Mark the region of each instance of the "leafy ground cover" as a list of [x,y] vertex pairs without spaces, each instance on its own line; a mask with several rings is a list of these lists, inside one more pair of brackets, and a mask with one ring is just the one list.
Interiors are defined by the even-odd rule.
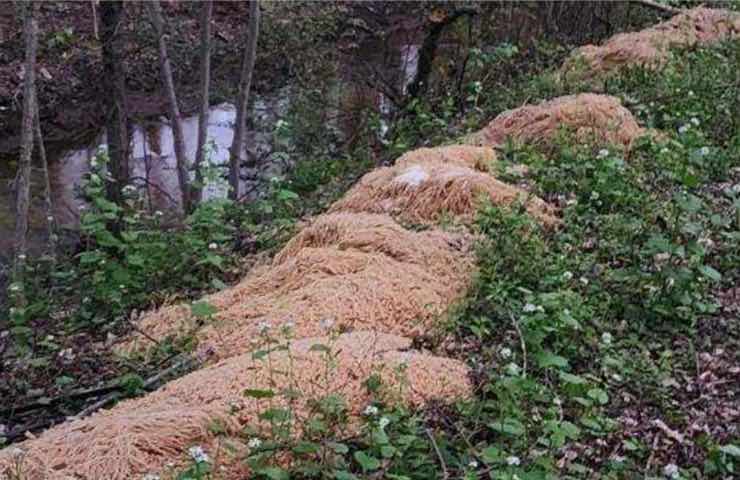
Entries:
[[[584,478],[734,478],[740,469],[740,371],[737,355],[740,338],[738,283],[740,258],[740,135],[736,119],[740,103],[736,72],[740,59],[740,42],[731,42],[712,48],[678,51],[660,76],[636,68],[608,81],[607,91],[620,96],[647,127],[659,128],[664,134],[640,140],[629,153],[610,145],[579,144],[564,132],[556,148],[546,153],[510,144],[501,153],[505,161],[529,166],[526,182],[536,194],[562,207],[563,226],[547,232],[522,211],[485,206],[477,218],[479,275],[467,301],[452,314],[444,331],[430,334],[422,346],[468,361],[475,371],[476,397],[454,405],[436,405],[414,412],[385,407],[382,401],[368,406],[359,434],[346,436],[341,398],[318,399],[314,427],[297,438],[277,429],[267,434],[250,433],[248,461],[262,478],[525,479]],[[581,90],[583,86],[560,87],[544,74],[489,102],[495,112],[526,98],[542,98]],[[179,478],[207,478],[209,462],[201,458]],[[291,454],[290,467],[285,468],[285,454]],[[370,378],[368,388],[379,388]]]

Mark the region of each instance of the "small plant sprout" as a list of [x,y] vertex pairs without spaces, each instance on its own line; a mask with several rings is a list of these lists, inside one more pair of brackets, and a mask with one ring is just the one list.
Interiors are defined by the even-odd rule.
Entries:
[[197,463],[205,463],[209,462],[209,457],[201,446],[192,446],[188,451],[191,458]]

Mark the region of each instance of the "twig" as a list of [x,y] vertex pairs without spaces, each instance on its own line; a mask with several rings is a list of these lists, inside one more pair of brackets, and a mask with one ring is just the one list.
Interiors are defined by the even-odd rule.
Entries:
[[449,473],[445,462],[436,442],[430,429],[426,428],[425,431],[432,444],[433,447],[440,462],[441,467],[443,471],[443,479],[449,479]]
[[520,341],[523,359],[522,372],[522,376],[526,378],[527,368],[527,355],[526,344],[522,332],[516,319],[514,315],[510,313],[509,314]]
[[679,8],[673,7],[659,3],[655,1],[649,0],[632,0],[632,2],[649,8],[663,12],[663,13],[676,14],[684,12],[685,10]]

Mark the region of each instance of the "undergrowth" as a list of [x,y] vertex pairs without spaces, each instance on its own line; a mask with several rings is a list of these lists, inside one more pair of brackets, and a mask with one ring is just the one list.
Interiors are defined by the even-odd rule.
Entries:
[[[642,138],[628,154],[615,146],[578,144],[564,133],[555,149],[546,153],[510,144],[500,154],[504,164],[526,164],[531,172],[526,180],[534,193],[561,207],[563,223],[557,230],[546,230],[520,209],[483,206],[477,218],[479,275],[469,297],[450,318],[449,332],[455,339],[436,348],[469,361],[477,388],[474,399],[414,412],[380,404],[370,406],[359,435],[338,444],[333,429],[283,442],[283,451],[292,453],[292,463],[260,465],[257,478],[526,479],[587,478],[731,478],[740,471],[740,434],[737,429],[736,350],[740,344],[737,317],[720,302],[721,294],[738,282],[740,257],[740,132],[733,116],[740,106],[737,90],[731,89],[740,56],[740,42],[731,42],[711,48],[677,52],[661,76],[636,69],[609,80],[608,91],[621,96],[645,126],[663,129],[664,136]],[[572,93],[540,76],[503,95],[490,95],[488,105],[493,114],[524,99]]]

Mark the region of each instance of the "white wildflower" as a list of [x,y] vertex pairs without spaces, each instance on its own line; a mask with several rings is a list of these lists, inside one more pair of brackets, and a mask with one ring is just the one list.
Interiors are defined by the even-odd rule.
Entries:
[[663,147],[660,151],[661,154],[665,154],[669,153],[669,149],[665,147]]
[[159,210],[158,210],[154,212],[154,215],[158,217],[163,216],[163,212]]
[[693,90],[689,90],[688,92],[688,96],[694,96],[694,94]]
[[598,192],[594,191],[592,191],[590,198],[592,200],[597,200],[600,198],[600,194]]
[[20,260],[24,260],[28,257],[24,254],[20,254],[16,257]]
[[77,208],[81,211],[84,211],[87,207],[85,205],[81,205]]
[[86,304],[90,302],[91,301],[90,297],[84,297],[82,301],[83,304]]
[[562,405],[562,401],[559,397],[555,397],[553,400],[553,402],[556,406],[560,407]]
[[512,352],[511,349],[505,347],[500,350],[500,352],[499,352],[502,358],[507,359],[511,357],[512,356]]
[[385,417],[381,417],[378,423],[380,428],[384,428],[390,424],[390,420],[389,418],[384,416]]
[[46,341],[53,341],[55,337],[52,335],[47,335],[46,337]]
[[19,284],[15,283],[14,283],[9,288],[11,292],[18,292],[21,290],[21,286]]
[[597,157],[598,158],[604,158],[608,156],[609,156],[610,153],[608,149],[602,149],[598,152]]
[[677,465],[673,463],[669,463],[663,468],[663,472],[665,476],[672,479],[676,479],[680,478],[680,475],[679,470]]
[[11,457],[17,458],[23,456],[25,452],[21,448],[17,447],[15,447],[11,449],[10,452]]
[[468,463],[468,467],[475,469],[478,468],[479,464],[476,460],[472,460]]
[[201,446],[193,446],[188,450],[189,454],[193,460],[197,463],[203,463],[209,461],[209,457]]
[[266,333],[270,330],[271,326],[268,322],[263,321],[258,324],[258,331],[261,333]]
[[690,128],[691,127],[687,124],[683,124],[685,125],[681,125],[678,129],[678,133],[681,134],[685,134]]
[[328,330],[332,328],[334,324],[334,320],[331,318],[325,318],[320,321],[320,327],[325,330]]
[[379,411],[377,407],[372,405],[369,405],[364,409],[363,414],[366,416],[373,416],[377,415]]
[[700,155],[704,156],[708,155],[710,151],[709,148],[710,147],[705,146],[703,147],[701,147],[698,152]]
[[669,277],[667,281],[667,288],[670,289],[674,286],[675,282],[675,280],[673,277]]
[[535,305],[531,303],[528,303],[524,305],[523,310],[526,313],[530,313],[535,312],[538,310],[538,306]]
[[119,286],[120,289],[124,290],[126,288],[125,285],[121,284]]
[[90,166],[93,167],[93,168],[98,166],[98,162],[94,159],[92,159],[90,163]]
[[47,216],[47,220],[48,222],[52,222],[54,220],[53,216]]
[[622,382],[623,378],[621,375],[614,373],[616,374],[612,374],[612,379],[616,381],[617,382]]
[[515,456],[510,456],[506,458],[506,463],[510,466],[516,466],[520,465],[521,461],[519,457]]
[[95,181],[99,181],[100,179],[100,177],[96,174],[94,173],[90,175],[90,180]]
[[579,278],[580,283],[584,285],[588,285],[589,283],[589,282],[588,278],[582,276],[582,277]]
[[295,322],[291,321],[293,320],[288,320],[282,325],[282,329],[286,331],[289,331],[294,329],[295,327]]
[[254,449],[259,448],[262,444],[262,443],[261,439],[254,437],[249,440],[247,445],[250,449]]
[[690,120],[691,123],[696,126],[700,125],[700,122],[698,118],[694,117],[693,116]]
[[623,456],[618,455],[614,455],[612,458],[612,460],[616,463],[622,463],[624,462],[626,458]]
[[573,277],[573,273],[569,271],[567,271],[562,274],[563,281],[570,281]]
[[602,344],[609,345],[611,344],[613,339],[612,335],[608,332],[604,332],[601,337]]
[[213,242],[212,242],[208,245],[208,249],[211,250],[216,250],[218,247],[217,243]]
[[142,476],[142,480],[160,480],[160,476],[155,474],[146,474],[143,478]]

